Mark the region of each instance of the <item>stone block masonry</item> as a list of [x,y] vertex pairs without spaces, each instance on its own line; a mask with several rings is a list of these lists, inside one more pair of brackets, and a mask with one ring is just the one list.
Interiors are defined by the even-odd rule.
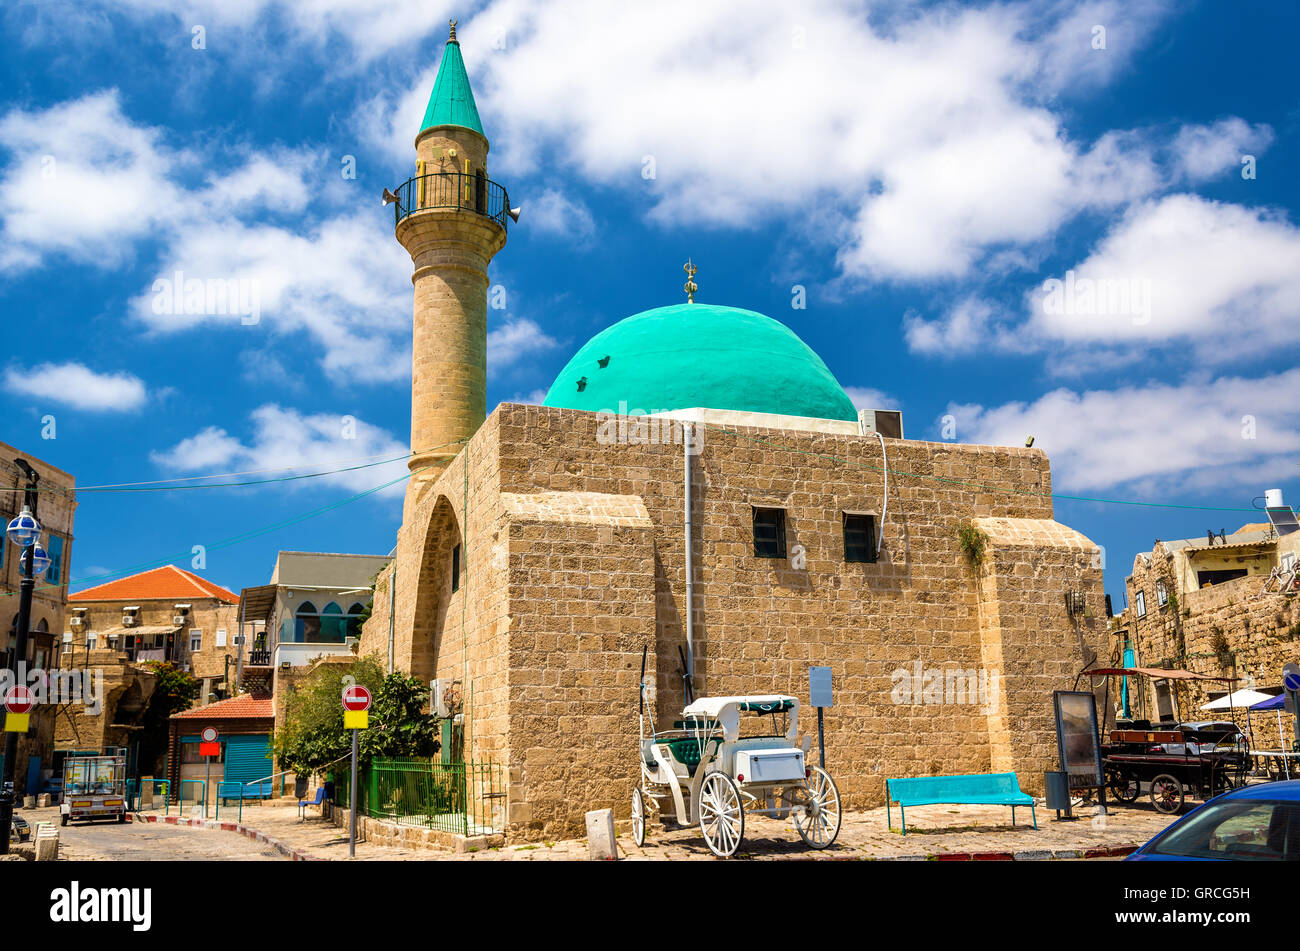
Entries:
[[[1050,691],[1070,688],[1075,673],[1105,647],[1104,606],[1096,545],[1052,519],[1049,461],[1041,451],[886,439],[891,474],[882,550],[875,564],[845,561],[843,512],[881,514],[883,485],[879,442],[850,435],[710,426],[693,468],[696,695],[781,692],[807,698],[809,666],[832,667],[837,701],[826,717],[827,763],[849,807],[880,804],[886,777],[1013,769],[1030,792],[1056,760]],[[455,682],[464,715],[467,757],[503,765],[508,781],[507,837],[519,841],[582,835],[586,811],[609,807],[626,820],[637,776],[637,684],[643,647],[648,649],[651,708],[659,725],[678,718],[684,698],[677,651],[685,646],[682,446],[601,443],[598,413],[502,403],[440,476],[414,482],[408,492],[395,569],[379,582],[395,583],[394,662],[401,670]],[[994,695],[957,699],[895,692],[898,671],[984,673]],[[783,508],[788,550],[801,545],[807,563],[755,557],[751,521],[754,506]],[[389,632],[386,598],[378,598],[360,650],[387,656]],[[959,545],[958,525],[970,521],[989,537],[985,560],[976,568]],[[1082,592],[1087,612],[1069,613],[1066,592]]]

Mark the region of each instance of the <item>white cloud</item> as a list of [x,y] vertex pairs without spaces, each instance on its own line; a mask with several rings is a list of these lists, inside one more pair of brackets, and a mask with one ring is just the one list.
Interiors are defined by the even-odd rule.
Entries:
[[490,331],[487,336],[487,352],[489,372],[510,366],[525,356],[551,350],[558,346],[558,341],[546,334],[535,321],[525,318],[511,318],[504,325]]
[[878,389],[866,387],[846,386],[844,390],[857,409],[883,409],[896,410],[901,408],[901,401]]
[[92,0],[90,5],[123,12],[140,18],[165,17],[174,20],[188,32],[198,23],[208,30],[207,47],[212,50],[244,44],[249,27],[266,27],[269,21],[286,25],[295,39],[324,46],[338,36],[348,43],[354,55],[365,62],[398,46],[414,44],[430,33],[445,32],[448,17],[457,15],[449,0],[297,0],[189,0],[180,11],[173,0]]
[[164,147],[162,129],[131,123],[122,113],[117,91],[109,89],[39,111],[12,110],[0,119],[0,148],[12,154],[0,180],[0,272],[35,267],[46,253],[53,252],[101,267],[112,267],[130,256],[133,240],[148,236],[175,212],[181,195],[165,175],[180,158]]
[[[1155,162],[1161,135],[1147,131],[1077,143],[1067,134],[1053,94],[1106,81],[1130,63],[1170,7],[1161,0],[1074,5],[988,4],[977,9],[904,5],[865,11],[856,4],[826,0],[806,5],[795,19],[781,0],[699,3],[671,0],[649,6],[597,5],[575,0],[496,0],[462,31],[462,46],[493,147],[494,175],[519,178],[558,169],[644,197],[647,217],[663,223],[745,227],[781,214],[806,217],[810,208],[835,209],[822,236],[840,244],[839,264],[846,276],[913,280],[964,276],[991,257],[1004,267],[1018,259],[1006,245],[1041,243],[1077,212],[1143,197],[1170,178]],[[399,96],[380,95],[356,119],[371,140],[405,164],[432,78],[431,69]],[[1108,24],[1107,50],[1091,50],[1091,25]],[[539,200],[517,193],[528,210]]]
[[147,389],[140,379],[129,373],[100,373],[80,363],[68,362],[59,364],[43,363],[29,369],[10,366],[5,372],[4,385],[7,390],[43,401],[67,405],[77,409],[93,411],[129,411],[139,409],[148,399]]
[[[1074,294],[1064,293],[1065,311],[1041,287],[1029,295],[1029,332],[1047,343],[1104,348],[1191,344],[1202,360],[1214,363],[1263,353],[1267,347],[1300,344],[1300,231],[1280,214],[1178,194],[1135,206],[1073,271]],[[1102,294],[1129,289],[1130,304],[1102,305]],[[1096,292],[1091,304],[1083,294]]]
[[[0,144],[15,156],[0,174],[0,272],[30,269],[64,257],[99,268],[113,268],[134,253],[137,241],[156,240],[162,245],[158,270],[131,305],[135,317],[157,333],[214,326],[238,329],[263,346],[267,330],[282,336],[306,332],[320,348],[319,362],[335,381],[386,382],[409,377],[410,262],[391,234],[391,220],[374,203],[372,212],[336,211],[340,206],[355,208],[354,195],[340,177],[318,182],[322,153],[310,149],[255,151],[242,147],[232,149],[238,164],[208,173],[202,186],[184,187],[177,183],[197,168],[192,151],[164,148],[165,130],[135,123],[122,112],[117,91],[109,90],[40,111],[13,110],[0,119]],[[163,292],[180,274],[184,282],[240,288],[240,306],[184,306],[184,296]],[[281,226],[266,220],[269,213],[293,213],[292,223]]]
[[1202,181],[1210,179],[1229,169],[1240,170],[1242,155],[1266,149],[1272,142],[1275,136],[1268,125],[1250,125],[1240,118],[1230,117],[1209,126],[1200,125],[1186,126],[1179,130],[1172,144],[1180,172],[1190,181]]
[[530,230],[559,235],[579,243],[588,241],[595,232],[595,221],[588,207],[579,199],[571,198],[559,190],[549,188],[531,200],[524,211]]
[[1010,332],[1004,324],[996,322],[997,309],[994,303],[972,295],[958,301],[939,319],[927,320],[914,311],[906,313],[903,318],[904,338],[912,351],[929,355],[951,356],[983,349],[1013,349],[1015,345]]
[[1029,434],[1051,459],[1055,492],[1091,492],[1123,486],[1151,498],[1170,491],[1233,490],[1226,498],[1233,504],[1248,504],[1251,497],[1262,493],[1263,483],[1294,478],[1300,435],[1300,405],[1293,397],[1300,389],[1300,368],[1260,378],[1192,379],[1179,384],[1153,384],[1080,392],[1061,387],[1031,402],[1014,402],[994,407],[950,404],[947,411],[956,417],[958,435],[964,442],[1021,447]]
[[[216,471],[293,470],[279,475],[304,474],[361,465],[367,467],[284,483],[289,488],[324,484],[340,486],[357,493],[401,477],[407,470],[408,446],[382,429],[345,414],[307,414],[268,403],[250,413],[251,434],[246,442],[218,427],[209,427],[167,449],[150,454],[156,465],[177,473],[208,473]],[[391,495],[401,491],[401,483],[386,492]],[[397,457],[396,461],[378,464],[383,459]]]

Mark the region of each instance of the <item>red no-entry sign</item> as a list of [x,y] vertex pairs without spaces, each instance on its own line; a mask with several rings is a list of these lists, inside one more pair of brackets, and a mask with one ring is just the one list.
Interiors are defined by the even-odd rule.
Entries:
[[36,703],[30,688],[22,685],[18,685],[11,688],[5,697],[4,704],[9,713],[24,714],[29,713]]
[[342,700],[345,710],[352,711],[363,711],[368,710],[371,704],[371,695],[368,689],[359,685],[352,685],[345,688],[342,695]]

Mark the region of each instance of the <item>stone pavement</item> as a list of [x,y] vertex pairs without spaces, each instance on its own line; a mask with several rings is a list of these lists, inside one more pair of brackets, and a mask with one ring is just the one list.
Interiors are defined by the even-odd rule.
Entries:
[[[1093,819],[1094,805],[1076,809],[1077,821],[1055,821],[1054,812],[1038,807],[1039,829],[1033,829],[1028,809],[1017,809],[1017,826],[1010,826],[1010,808],[942,805],[908,808],[908,835],[898,832],[898,809],[894,807],[894,831],[887,829],[884,807],[845,814],[839,839],[830,850],[807,850],[788,821],[748,816],[740,858],[755,860],[803,859],[826,860],[948,860],[1084,858],[1111,857],[1130,852],[1172,822],[1141,801],[1133,806],[1111,806],[1109,816]],[[347,859],[347,830],[320,819],[318,810],[308,810],[309,820],[299,823],[294,803],[287,801],[245,806],[240,821],[245,835],[261,833],[263,840],[291,858],[303,859]],[[555,842],[520,843],[459,853],[448,850],[398,848],[358,842],[357,860],[586,860],[586,840],[574,839]],[[627,822],[620,822],[617,842],[622,857],[635,860],[713,859],[696,827],[651,826],[645,847],[634,846]],[[222,809],[221,823],[235,829],[236,811]],[[142,817],[155,821],[166,821],[155,813]]]

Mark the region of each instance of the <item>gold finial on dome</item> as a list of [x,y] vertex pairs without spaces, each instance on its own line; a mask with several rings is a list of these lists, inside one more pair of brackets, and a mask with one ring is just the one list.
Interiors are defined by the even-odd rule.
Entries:
[[456,27],[458,20],[454,19],[450,19],[449,22],[450,33],[448,42],[457,42]]
[[698,272],[698,268],[693,264],[690,258],[683,268],[687,275],[688,279],[684,285],[684,289],[687,293],[688,303],[694,303],[693,295],[698,290],[698,286],[694,280],[694,276]]

